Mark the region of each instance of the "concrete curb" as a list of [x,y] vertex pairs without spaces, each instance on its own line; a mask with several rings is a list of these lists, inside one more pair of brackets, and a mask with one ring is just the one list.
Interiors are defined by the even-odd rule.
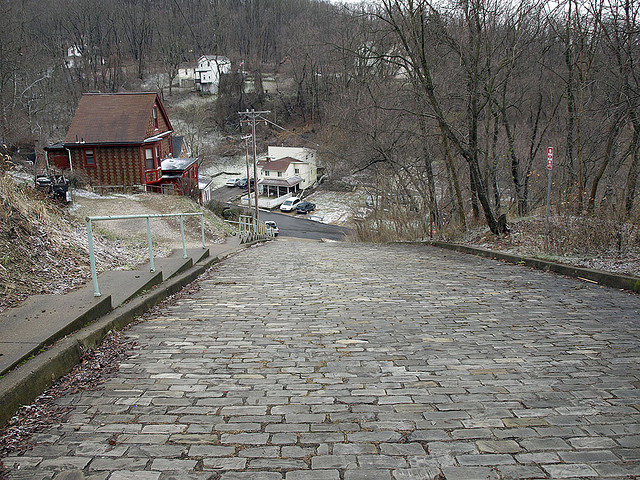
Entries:
[[519,256],[501,252],[463,245],[437,241],[430,242],[421,242],[419,243],[468,254],[496,259],[545,271],[552,272],[570,277],[597,283],[604,286],[640,293],[640,278],[631,276],[620,275],[592,269],[577,267],[544,260],[528,257]]
[[176,293],[196,279],[212,265],[238,251],[236,250],[221,257],[209,257],[199,262],[188,270],[169,279],[153,289],[135,298],[94,321],[89,325],[67,336],[45,351],[29,359],[26,363],[11,371],[0,379],[0,426],[5,424],[17,411],[22,406],[30,403],[59,378],[68,373],[80,360],[84,350],[97,347],[110,330],[123,328],[169,296]]

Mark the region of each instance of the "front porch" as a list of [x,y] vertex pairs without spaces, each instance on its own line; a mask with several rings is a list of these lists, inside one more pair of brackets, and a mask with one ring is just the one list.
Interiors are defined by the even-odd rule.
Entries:
[[303,179],[299,176],[296,175],[288,178],[263,178],[258,181],[258,191],[260,195],[269,198],[283,198],[278,205],[284,201],[284,199],[296,194],[301,190],[300,185]]

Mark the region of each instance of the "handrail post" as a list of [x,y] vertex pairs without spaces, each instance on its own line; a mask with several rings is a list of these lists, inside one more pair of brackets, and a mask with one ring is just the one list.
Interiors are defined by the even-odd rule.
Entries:
[[94,297],[98,297],[101,296],[98,285],[96,266],[94,249],[92,229],[92,224],[91,220],[87,216],[86,220],[88,240],[88,244],[90,259],[90,263],[92,279],[94,291]]
[[150,266],[150,270],[151,272],[155,272],[154,258],[153,254],[152,239],[151,235],[150,218],[148,215],[146,218],[147,227],[148,245],[149,250]]
[[202,212],[200,216],[201,218],[201,225],[202,243],[202,248],[205,249],[205,239],[204,220],[204,215]]
[[184,231],[184,226],[183,215],[180,215],[180,227],[181,235],[183,250],[183,257],[184,259],[188,258],[187,256]]

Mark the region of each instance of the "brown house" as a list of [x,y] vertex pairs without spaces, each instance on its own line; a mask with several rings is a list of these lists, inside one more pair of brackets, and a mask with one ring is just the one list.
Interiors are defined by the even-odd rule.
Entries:
[[[116,94],[83,94],[64,141],[45,148],[49,165],[60,169],[81,170],[85,171],[93,184],[104,186],[141,186],[150,191],[172,191],[185,194],[190,188],[163,188],[162,160],[173,157],[174,148],[172,135],[173,129],[160,99],[156,93],[120,93]],[[195,183],[197,191],[197,162],[191,162],[183,173],[186,181]],[[165,183],[175,184],[177,172],[173,171]]]

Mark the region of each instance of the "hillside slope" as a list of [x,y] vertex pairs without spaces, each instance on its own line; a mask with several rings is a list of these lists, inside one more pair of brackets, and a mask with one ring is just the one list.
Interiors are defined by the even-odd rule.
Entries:
[[[199,205],[186,198],[146,194],[125,196],[117,195],[102,197],[81,191],[74,191],[74,202],[67,206],[59,206],[28,184],[16,182],[8,173],[0,174],[0,312],[17,305],[29,296],[36,294],[62,294],[90,281],[90,272],[87,235],[84,217],[91,216],[193,212],[203,211]],[[142,220],[95,222],[94,245],[98,270],[131,269],[148,261],[148,249],[146,237],[146,222]],[[181,247],[178,219],[152,219],[152,234],[155,256],[167,256],[172,249]],[[207,243],[220,242],[232,231],[223,221],[205,210],[205,234]],[[199,220],[187,217],[185,221],[185,235],[188,246],[202,245]]]

